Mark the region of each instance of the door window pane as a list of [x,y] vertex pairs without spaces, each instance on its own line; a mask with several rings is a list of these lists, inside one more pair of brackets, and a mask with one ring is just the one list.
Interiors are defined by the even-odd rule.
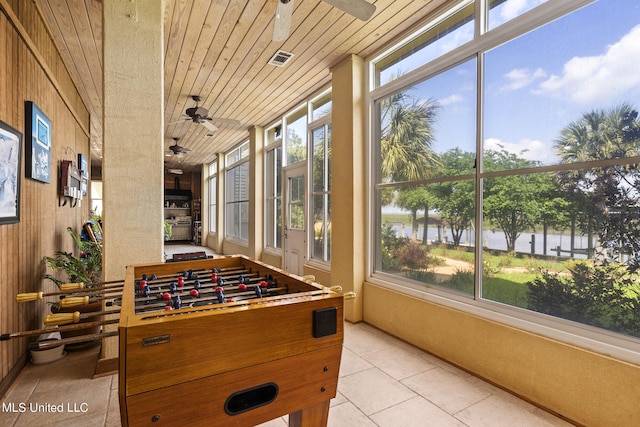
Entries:
[[304,176],[297,176],[289,179],[289,228],[300,230],[304,230],[305,217],[304,208],[304,197],[305,191]]

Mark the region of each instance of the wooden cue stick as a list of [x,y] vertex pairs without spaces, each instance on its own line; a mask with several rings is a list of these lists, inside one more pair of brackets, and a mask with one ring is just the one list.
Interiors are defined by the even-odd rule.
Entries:
[[109,320],[99,321],[79,323],[62,326],[59,326],[34,330],[17,332],[13,333],[8,333],[0,335],[0,341],[8,340],[14,338],[18,338],[39,335],[55,332],[63,332],[97,326],[100,326],[109,324],[118,323],[120,319],[111,319]]
[[75,337],[71,337],[58,340],[34,342],[28,345],[28,350],[42,350],[58,346],[62,344],[72,344],[96,340],[112,336],[116,336],[120,333],[117,331],[113,331],[111,332],[104,332],[100,333],[83,335]]

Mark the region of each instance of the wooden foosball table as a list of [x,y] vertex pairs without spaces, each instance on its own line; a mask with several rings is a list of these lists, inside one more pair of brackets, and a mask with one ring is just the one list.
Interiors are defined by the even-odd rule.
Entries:
[[343,339],[343,294],[243,256],[214,259],[131,266],[127,268],[119,324],[120,359],[119,364],[119,397],[122,426],[253,426],[289,414],[289,426],[326,426],[330,401],[336,394]]

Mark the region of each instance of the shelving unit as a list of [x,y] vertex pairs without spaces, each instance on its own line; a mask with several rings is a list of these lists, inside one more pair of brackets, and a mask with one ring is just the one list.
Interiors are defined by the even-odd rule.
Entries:
[[169,241],[188,241],[192,240],[192,223],[191,198],[190,194],[172,194],[165,191],[164,218],[168,223],[172,225],[172,234]]

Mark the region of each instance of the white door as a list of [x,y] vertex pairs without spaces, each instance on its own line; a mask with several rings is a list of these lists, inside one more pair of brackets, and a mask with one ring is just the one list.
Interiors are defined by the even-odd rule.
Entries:
[[305,164],[294,165],[290,168],[285,168],[284,173],[284,197],[283,238],[284,260],[284,269],[292,274],[303,275],[303,268],[306,258],[306,219],[305,215],[306,199]]

